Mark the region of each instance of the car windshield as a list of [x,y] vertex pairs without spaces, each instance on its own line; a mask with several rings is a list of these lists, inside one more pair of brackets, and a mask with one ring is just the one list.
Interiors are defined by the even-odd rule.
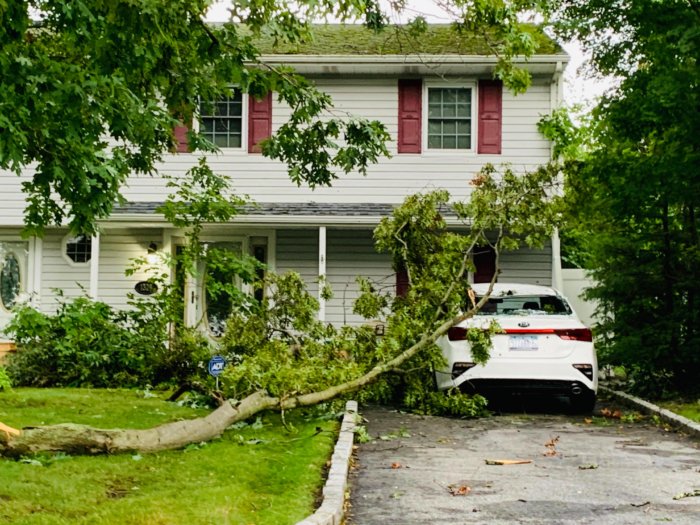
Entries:
[[[477,315],[568,315],[573,313],[567,303],[558,296],[548,295],[509,295],[501,297],[491,297]],[[482,298],[477,297],[477,301]]]

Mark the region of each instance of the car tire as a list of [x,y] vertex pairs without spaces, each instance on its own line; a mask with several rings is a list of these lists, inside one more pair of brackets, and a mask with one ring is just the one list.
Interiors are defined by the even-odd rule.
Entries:
[[596,401],[596,394],[592,391],[585,391],[578,395],[569,397],[572,414],[590,414],[594,409]]

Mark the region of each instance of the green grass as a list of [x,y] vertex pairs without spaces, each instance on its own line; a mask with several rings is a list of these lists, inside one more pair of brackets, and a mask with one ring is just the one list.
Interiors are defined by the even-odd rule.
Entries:
[[[90,457],[36,455],[21,462],[0,458],[0,524],[149,524],[232,524],[281,525],[295,523],[313,511],[315,497],[322,483],[322,470],[332,450],[338,426],[337,422],[296,412],[287,415],[287,422],[294,425],[296,432],[286,432],[277,414],[265,415],[254,423],[229,429],[221,439],[180,450],[155,454]],[[0,392],[0,421],[16,427],[66,422],[84,423],[105,428],[125,427],[143,428],[175,419],[196,417],[208,411],[182,407],[154,398],[145,399],[142,393],[125,390],[37,389],[16,389],[10,392]]]
[[700,400],[693,402],[683,402],[679,401],[665,402],[661,402],[660,406],[696,422],[700,422]]

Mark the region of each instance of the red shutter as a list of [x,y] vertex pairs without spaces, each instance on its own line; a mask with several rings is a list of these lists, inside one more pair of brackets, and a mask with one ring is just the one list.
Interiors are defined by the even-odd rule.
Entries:
[[478,87],[478,153],[483,154],[500,154],[502,147],[502,82],[499,80],[480,80]]
[[495,250],[489,246],[486,247],[475,247],[473,254],[473,260],[475,267],[473,283],[486,283],[490,282],[496,270]]
[[422,117],[422,81],[419,79],[400,79],[398,82],[398,100],[399,104],[398,127],[398,153],[421,153]]
[[260,153],[261,149],[260,142],[270,137],[272,132],[272,94],[271,92],[261,99],[256,99],[250,95],[249,100],[248,127],[248,149],[249,153]]
[[174,137],[176,142],[175,151],[179,153],[185,153],[190,151],[189,146],[187,139],[187,132],[189,131],[189,127],[185,125],[182,125],[173,127],[173,131]]
[[408,293],[409,287],[410,285],[408,277],[408,273],[405,267],[397,269],[396,276],[396,297],[406,297]]

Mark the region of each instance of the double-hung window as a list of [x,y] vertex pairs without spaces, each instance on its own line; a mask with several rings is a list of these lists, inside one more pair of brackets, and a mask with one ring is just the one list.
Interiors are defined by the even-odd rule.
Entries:
[[471,150],[473,145],[472,128],[473,118],[472,113],[473,105],[472,101],[473,91],[472,87],[456,86],[427,86],[427,110],[426,114],[427,128],[427,148],[434,150]]
[[214,101],[203,101],[200,105],[200,132],[208,140],[220,148],[241,148],[243,144],[243,94],[237,89],[230,97]]

